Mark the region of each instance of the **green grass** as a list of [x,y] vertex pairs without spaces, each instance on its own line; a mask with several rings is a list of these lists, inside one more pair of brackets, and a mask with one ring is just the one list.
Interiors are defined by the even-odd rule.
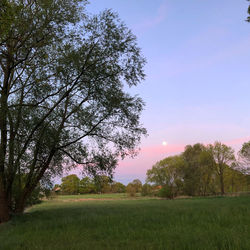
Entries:
[[250,249],[250,197],[214,198],[208,198],[173,200],[136,199],[132,200],[125,199],[109,200],[65,202],[64,197],[55,200],[47,201],[35,206],[25,214],[14,218],[10,222],[0,226],[0,249],[55,249],[133,249],[246,249]]
[[111,193],[109,194],[93,194],[75,195],[59,195],[54,198],[57,200],[71,200],[88,199],[127,199],[129,198],[127,194],[125,193],[114,193],[116,194]]

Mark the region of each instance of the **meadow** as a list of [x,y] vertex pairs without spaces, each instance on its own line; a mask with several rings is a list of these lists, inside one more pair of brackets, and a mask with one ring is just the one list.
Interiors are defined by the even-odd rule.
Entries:
[[102,195],[60,196],[53,200],[45,201],[28,209],[24,215],[16,216],[9,222],[0,226],[0,249],[8,250],[19,249],[108,249],[225,249],[250,249],[250,196],[234,197],[202,198],[167,200],[140,197],[130,198],[123,194]]

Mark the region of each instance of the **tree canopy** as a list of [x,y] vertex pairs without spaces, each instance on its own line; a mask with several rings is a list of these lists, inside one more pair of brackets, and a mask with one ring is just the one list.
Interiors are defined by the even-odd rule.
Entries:
[[214,160],[215,164],[216,171],[220,179],[220,182],[221,194],[223,194],[225,193],[224,188],[224,171],[227,166],[231,165],[232,162],[235,161],[234,150],[230,147],[226,145],[216,141],[214,145],[210,145],[209,147]]
[[69,175],[63,178],[62,177],[62,181],[61,188],[63,193],[70,194],[77,194],[79,193],[80,179],[76,176],[78,175],[73,174],[71,175]]
[[[168,157],[158,162],[147,171],[147,182],[154,184],[163,188],[161,192],[163,196],[172,197],[176,195],[192,195],[190,196],[200,195],[217,194],[219,193],[223,195],[226,192],[249,191],[249,176],[246,171],[239,166],[239,162],[236,161],[233,149],[226,145],[216,141],[215,143],[207,146],[199,143],[186,146],[184,152],[179,155]],[[245,143],[240,152],[245,158],[245,165],[248,164],[249,156],[248,152],[250,143]]]
[[244,172],[249,174],[250,172],[250,141],[245,143],[244,143],[241,149],[238,154],[239,156],[239,163]]
[[[133,96],[123,90],[125,85],[129,87],[137,85],[145,77],[143,69],[145,61],[137,45],[136,38],[116,14],[109,10],[103,12],[97,15],[90,15],[85,10],[86,0],[5,0],[1,2],[0,15],[0,165],[0,222],[8,220],[11,212],[22,212],[28,197],[39,182],[43,183],[52,176],[61,172],[63,167],[82,164],[85,170],[94,175],[107,174],[111,175],[117,163],[117,158],[135,154],[142,135],[146,135],[146,130],[140,125],[139,118],[144,106],[143,101],[137,96]],[[23,187],[19,186],[19,195],[13,200],[13,185],[20,183],[20,177],[25,175]]]

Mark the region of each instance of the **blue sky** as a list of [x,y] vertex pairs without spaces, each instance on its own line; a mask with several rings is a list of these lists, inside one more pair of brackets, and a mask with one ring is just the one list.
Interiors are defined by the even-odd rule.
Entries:
[[[186,144],[192,144],[199,142],[207,144],[218,140],[229,145],[238,150],[243,142],[250,140],[250,90],[249,75],[250,65],[249,61],[250,55],[250,23],[245,22],[249,2],[245,0],[143,0],[94,0],[86,7],[90,13],[97,13],[105,9],[113,9],[133,32],[137,37],[139,46],[148,63],[145,69],[147,76],[146,80],[139,86],[130,90],[134,94],[139,94],[147,104],[140,120],[148,130],[149,136],[142,141],[140,154],[134,159],[127,159],[120,163],[116,171],[115,180],[127,183],[136,178],[145,180],[146,170],[152,167],[155,162],[167,156],[179,153]],[[162,146],[163,141],[168,142],[167,146]]]

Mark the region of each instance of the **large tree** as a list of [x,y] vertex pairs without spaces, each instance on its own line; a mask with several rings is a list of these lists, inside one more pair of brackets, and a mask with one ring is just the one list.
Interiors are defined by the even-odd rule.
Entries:
[[155,185],[158,185],[166,187],[172,190],[173,188],[178,192],[180,191],[183,185],[183,169],[185,165],[185,162],[182,156],[170,156],[156,163],[151,169],[147,171],[147,182],[151,183]]
[[[87,14],[85,10],[86,0],[5,0],[1,2],[0,15],[0,167],[0,223],[9,220],[11,212],[23,212],[26,201],[38,183],[44,182],[52,176],[62,171],[62,167],[74,164],[82,164],[86,170],[94,174],[112,174],[118,158],[128,155],[134,155],[141,136],[147,132],[139,123],[139,117],[144,105],[142,100],[136,96],[132,96],[124,91],[124,85],[133,86],[138,84],[144,77],[143,67],[145,62],[137,45],[135,36],[129,30],[119,19],[117,15],[108,10],[96,15]],[[24,185],[20,185],[20,177],[24,180]],[[13,195],[15,191],[15,200]]]
[[216,170],[216,172],[219,178],[220,184],[221,194],[223,195],[225,192],[224,186],[225,170],[231,164],[235,161],[234,150],[230,147],[220,142],[216,142],[212,145],[209,145],[210,151],[213,157],[215,165],[214,166]]
[[184,152],[182,154],[183,158],[185,162],[185,165],[182,170],[183,171],[184,187],[185,192],[190,195],[206,195],[209,190],[210,185],[212,178],[214,162],[213,158],[207,147],[199,143],[192,145],[187,145]]

